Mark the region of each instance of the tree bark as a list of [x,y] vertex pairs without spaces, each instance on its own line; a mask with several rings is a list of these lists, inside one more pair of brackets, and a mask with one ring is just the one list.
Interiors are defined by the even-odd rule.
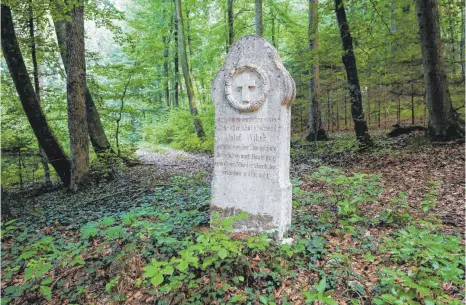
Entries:
[[336,101],[336,130],[339,131],[340,129],[340,124],[339,109],[339,103],[337,99]]
[[349,88],[349,92],[351,105],[351,110],[354,123],[354,129],[358,140],[361,146],[365,147],[373,145],[370,135],[369,136],[367,125],[364,116],[362,104],[362,99],[356,65],[356,59],[353,50],[352,38],[351,36],[349,27],[347,22],[345,9],[342,0],[334,0],[336,15],[342,44],[344,52],[342,60],[346,70],[347,80]]
[[[329,140],[323,127],[322,122],[321,111],[318,99],[318,97],[320,90],[319,65],[317,61],[312,65],[310,66],[309,73],[311,77],[308,82],[310,99],[308,124],[309,126],[309,133],[306,138],[308,141]],[[308,45],[310,53],[314,50],[318,48],[318,15],[317,11],[318,5],[318,0],[309,0],[308,23]]]
[[382,128],[381,127],[381,98],[380,95],[377,101],[378,103],[378,129]]
[[66,45],[67,51],[67,91],[68,113],[68,125],[70,140],[71,166],[71,174],[70,189],[76,191],[80,185],[86,181],[89,169],[89,138],[86,110],[86,78],[85,55],[84,28],[84,6],[83,1],[79,1],[71,10],[71,21],[67,24],[66,31],[67,41]]
[[331,131],[330,130],[331,120],[331,116],[330,99],[330,92],[331,91],[327,90],[327,132]]
[[189,66],[187,58],[186,45],[184,34],[184,28],[182,10],[181,4],[181,0],[175,0],[177,21],[178,25],[178,35],[179,45],[181,60],[182,69],[184,77],[186,90],[188,97],[188,101],[191,115],[193,116],[193,121],[196,133],[198,138],[203,138],[205,135],[200,119],[197,117],[198,113],[194,97],[194,94],[192,82],[189,70]]
[[178,108],[179,104],[179,55],[178,30],[178,21],[176,17],[175,16],[173,24],[174,38],[175,47],[174,50],[174,82],[173,91],[174,89],[173,96],[173,106]]
[[262,0],[255,0],[255,32],[257,36],[263,36],[263,24],[262,5]]
[[465,44],[465,14],[466,12],[463,10],[461,14],[461,36],[459,46],[459,50],[460,52],[459,57],[461,68],[462,78],[464,84],[465,78],[465,52],[464,48]]
[[234,40],[234,23],[233,6],[234,0],[227,0],[227,5],[228,33],[228,47],[229,47],[233,44]]
[[344,112],[345,130],[349,129],[348,128],[347,123],[347,98],[345,93],[344,100]]
[[412,83],[411,88],[411,125],[414,125],[415,123],[415,108],[414,97],[415,95],[414,86]]
[[[114,153],[105,133],[100,117],[89,88],[86,85],[85,92],[85,97],[87,117],[87,122],[91,143],[96,154],[107,153]],[[67,42],[66,21],[64,20],[58,20],[55,17],[53,20],[61,57],[65,68],[65,71],[68,75],[67,45],[66,40]]]
[[371,116],[370,99],[370,91],[368,87],[367,92],[367,119],[368,129],[371,125]]
[[[116,121],[116,128],[115,137],[117,149],[117,154],[120,158],[121,152],[119,142],[120,127],[120,123],[122,119],[122,115],[124,107],[124,102],[126,95],[132,76],[132,74],[128,76],[120,99],[120,103],[119,116]],[[135,62],[135,66],[137,65]]]
[[464,124],[452,106],[445,69],[442,44],[440,36],[439,14],[438,9],[437,0],[417,0],[416,3],[423,62],[424,74],[424,79],[427,97],[427,105],[429,113],[428,132],[429,137],[435,141],[445,141],[457,139],[464,137]]
[[[33,65],[34,86],[37,100],[39,104],[41,103],[40,90],[39,71],[38,67],[36,49],[35,37],[34,24],[34,19],[32,6],[30,0],[29,11],[29,27],[31,42],[31,54]],[[51,186],[50,170],[48,165],[47,158],[44,151],[38,142],[39,150],[40,161],[44,171],[44,183],[46,187]]]
[[277,45],[275,34],[276,20],[276,16],[274,12],[272,12],[271,23],[271,36],[272,44],[276,49]]
[[397,114],[397,124],[399,124],[400,126],[401,122],[401,96],[399,96],[398,99]]
[[[168,63],[169,52],[168,47],[169,49],[169,41],[168,36],[164,34],[162,37],[162,42],[164,46],[163,54],[164,62],[163,60],[164,81],[164,93],[165,103],[166,107],[170,107],[170,100],[169,79],[169,61]],[[163,14],[163,19],[165,25],[166,16],[166,12],[164,9]]]
[[3,54],[14,83],[23,108],[30,124],[40,145],[44,150],[50,163],[54,168],[64,185],[68,186],[70,182],[70,163],[62,148],[58,142],[48,124],[44,114],[37,99],[24,62],[15,33],[10,7],[1,4],[1,42]]

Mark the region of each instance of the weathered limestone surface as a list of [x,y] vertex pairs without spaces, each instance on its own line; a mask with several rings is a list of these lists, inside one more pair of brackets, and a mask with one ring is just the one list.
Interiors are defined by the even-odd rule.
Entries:
[[276,231],[280,240],[291,223],[291,184],[289,180],[290,148],[290,104],[295,96],[295,83],[283,65],[275,48],[260,36],[245,36],[232,45],[222,68],[215,77],[211,93],[215,108],[215,120],[214,175],[212,185],[212,213],[217,211],[225,217],[245,211],[250,214],[248,219],[237,223],[235,230],[256,233],[267,231]]

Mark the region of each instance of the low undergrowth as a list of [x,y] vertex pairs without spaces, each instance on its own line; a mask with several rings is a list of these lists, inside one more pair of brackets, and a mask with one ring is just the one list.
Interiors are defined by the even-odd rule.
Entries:
[[[445,230],[432,213],[437,193],[435,182],[427,182],[425,196],[416,208],[407,204],[402,192],[374,216],[366,212],[386,194],[378,175],[356,174],[349,175],[331,167],[322,167],[309,176],[293,182],[293,225],[288,234],[295,239],[292,245],[279,245],[270,241],[266,235],[250,236],[232,231],[232,224],[248,215],[240,214],[228,219],[212,218],[213,229],[209,227],[209,183],[199,175],[173,177],[168,185],[154,187],[152,192],[138,199],[137,206],[124,212],[109,213],[71,226],[62,226],[58,220],[50,219],[47,226],[34,226],[32,218],[12,220],[2,224],[2,304],[140,304],[144,303],[171,304],[424,304],[460,304],[464,298],[464,250],[462,236]],[[308,183],[319,186],[320,192],[308,190]]]

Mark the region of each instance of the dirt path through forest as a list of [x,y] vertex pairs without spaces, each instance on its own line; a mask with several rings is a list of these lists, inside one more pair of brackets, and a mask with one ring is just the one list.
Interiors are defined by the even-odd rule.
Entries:
[[158,146],[156,149],[150,149],[140,148],[135,152],[141,163],[148,165],[155,165],[170,171],[172,173],[212,172],[213,166],[213,157],[207,154],[199,153],[195,153],[195,154],[182,151],[167,147]]

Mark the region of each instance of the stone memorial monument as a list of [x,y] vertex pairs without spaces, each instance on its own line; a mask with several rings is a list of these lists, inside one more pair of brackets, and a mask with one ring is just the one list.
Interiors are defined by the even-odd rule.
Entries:
[[223,66],[214,79],[211,93],[215,109],[214,177],[213,175],[211,213],[220,212],[221,217],[225,217],[245,212],[249,214],[248,218],[235,224],[235,231],[256,233],[265,232],[276,232],[280,241],[291,222],[291,184],[289,178],[290,156],[290,104],[295,96],[295,83],[284,66],[275,48],[260,36],[245,36],[232,45]]

